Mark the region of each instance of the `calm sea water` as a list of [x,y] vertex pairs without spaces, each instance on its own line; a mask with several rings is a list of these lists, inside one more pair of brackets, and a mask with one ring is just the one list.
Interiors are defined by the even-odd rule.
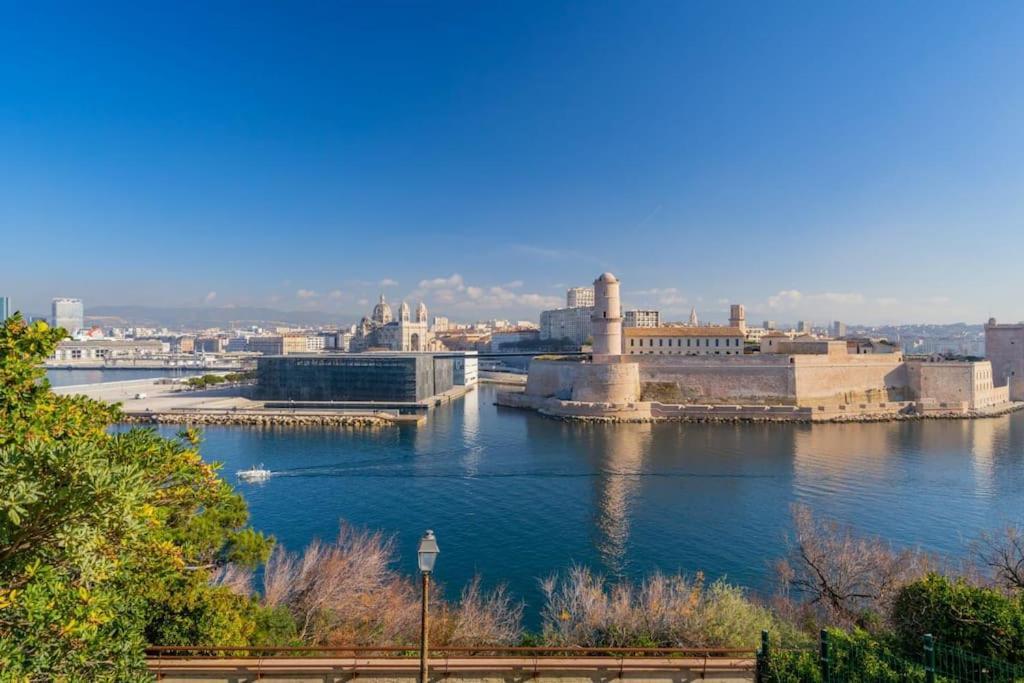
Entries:
[[435,572],[451,594],[478,571],[490,585],[504,580],[535,614],[539,598],[537,579],[579,562],[614,576],[638,577],[655,570],[703,571],[710,577],[723,576],[758,591],[771,590],[772,562],[783,552],[793,502],[806,503],[817,513],[854,525],[860,531],[948,555],[961,555],[972,536],[1012,520],[1024,522],[1024,414],[976,421],[935,421],[849,425],[592,425],[564,423],[493,405],[494,390],[484,386],[464,399],[434,411],[425,425],[364,432],[317,429],[225,427],[205,430],[204,456],[224,463],[224,474],[234,481],[236,470],[262,463],[275,473],[265,484],[237,484],[249,502],[254,525],[296,550],[315,538],[333,538],[340,520],[396,534],[401,569],[414,572],[417,537],[427,528],[435,529],[442,552]]
[[178,377],[204,374],[202,370],[164,369],[120,369],[116,370],[102,369],[52,369],[47,371],[47,376],[52,386],[65,386],[115,381],[122,381],[162,377]]

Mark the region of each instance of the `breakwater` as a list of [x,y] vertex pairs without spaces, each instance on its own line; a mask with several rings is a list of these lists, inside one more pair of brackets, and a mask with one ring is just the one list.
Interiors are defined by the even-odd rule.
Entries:
[[365,428],[378,428],[390,426],[395,422],[395,418],[375,415],[329,414],[300,414],[253,412],[216,412],[176,411],[163,412],[126,413],[121,420],[128,424],[184,424],[225,426],[238,425],[261,426],[315,426]]

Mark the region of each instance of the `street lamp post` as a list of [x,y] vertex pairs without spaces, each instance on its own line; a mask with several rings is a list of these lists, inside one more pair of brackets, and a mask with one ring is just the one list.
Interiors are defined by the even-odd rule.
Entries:
[[432,530],[427,530],[420,541],[418,549],[418,564],[422,577],[421,637],[420,648],[420,683],[428,683],[428,639],[429,621],[428,600],[429,596],[430,576],[433,570],[439,550],[437,542]]

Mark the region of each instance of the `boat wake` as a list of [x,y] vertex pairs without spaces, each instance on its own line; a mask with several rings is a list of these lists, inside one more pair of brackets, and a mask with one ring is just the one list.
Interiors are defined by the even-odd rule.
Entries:
[[273,473],[269,470],[264,468],[262,464],[257,466],[255,465],[246,470],[239,470],[236,474],[239,479],[246,482],[260,482],[268,480]]

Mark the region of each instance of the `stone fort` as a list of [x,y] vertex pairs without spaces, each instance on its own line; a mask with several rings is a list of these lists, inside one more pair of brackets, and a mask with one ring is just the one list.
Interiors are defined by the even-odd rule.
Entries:
[[1009,387],[997,384],[989,361],[952,361],[937,359],[905,359],[902,353],[850,353],[845,341],[812,340],[781,343],[766,353],[727,355],[624,355],[619,282],[612,273],[604,273],[594,281],[593,348],[592,359],[544,357],[531,360],[527,384],[523,393],[503,392],[497,397],[500,405],[534,409],[556,416],[631,420],[685,418],[747,418],[777,420],[823,420],[896,417],[903,415],[982,415],[1011,408]]

